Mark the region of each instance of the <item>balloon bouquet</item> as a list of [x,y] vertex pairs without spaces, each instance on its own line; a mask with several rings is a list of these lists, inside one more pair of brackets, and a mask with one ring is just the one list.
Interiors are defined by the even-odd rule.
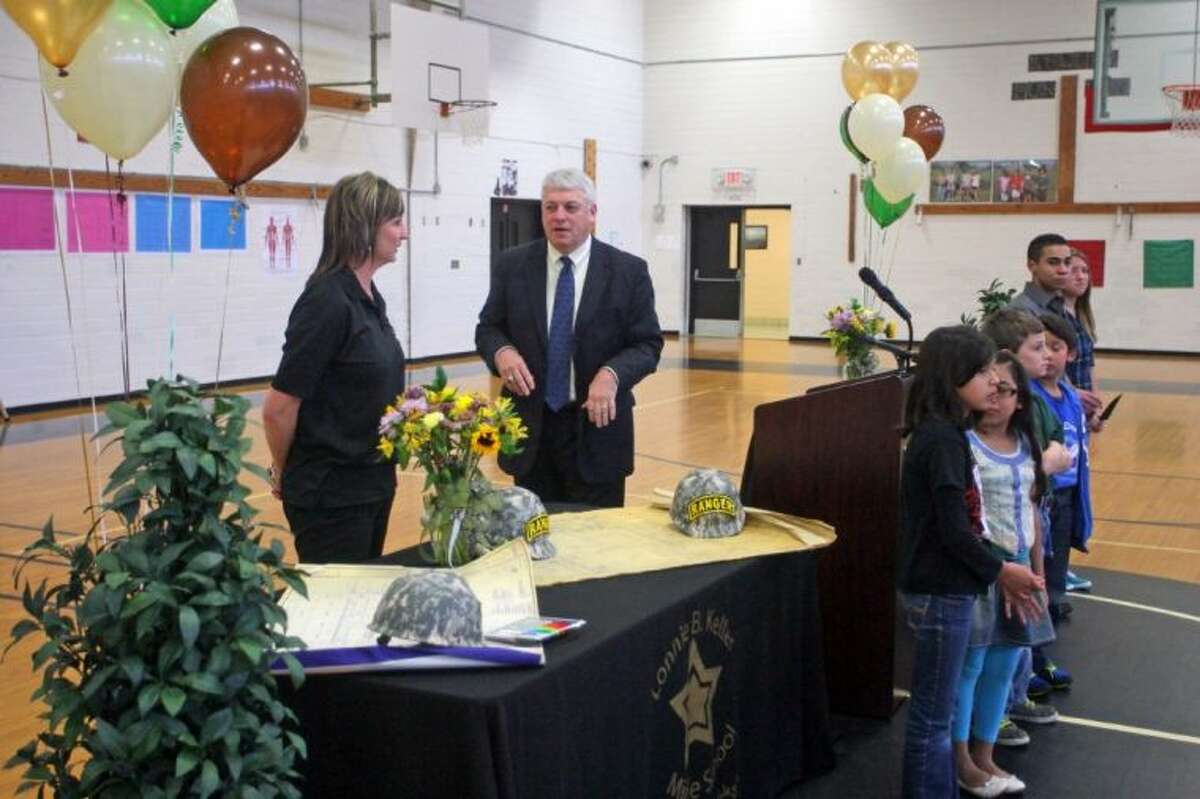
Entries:
[[252,27],[239,27],[233,0],[0,0],[8,14],[32,38],[40,53],[41,85],[62,119],[84,139],[118,162],[118,195],[121,191],[120,163],[140,152],[165,125],[178,100],[185,124],[195,146],[232,193],[287,152],[300,133],[307,112],[308,92],[303,68],[285,43],[270,34]]
[[865,168],[862,186],[864,206],[881,228],[886,228],[906,213],[913,200],[914,193],[928,182],[929,162],[940,149],[945,133],[944,121],[930,106],[916,105],[902,109],[899,103],[913,90],[919,76],[919,58],[916,49],[904,42],[861,41],[852,46],[844,56],[841,71],[843,85],[854,102],[845,109],[840,119],[840,132],[843,143]]

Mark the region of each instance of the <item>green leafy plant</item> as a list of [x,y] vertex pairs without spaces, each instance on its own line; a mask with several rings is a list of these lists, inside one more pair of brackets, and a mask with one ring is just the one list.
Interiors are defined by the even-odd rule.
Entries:
[[1004,284],[997,278],[992,280],[988,286],[977,291],[977,312],[969,314],[965,313],[961,315],[960,320],[962,324],[976,327],[988,316],[992,313],[1007,306],[1017,292],[1017,288],[1005,288]]
[[33,559],[61,562],[68,568],[62,582],[23,585],[23,604],[29,616],[13,626],[11,646],[36,631],[46,639],[31,657],[43,680],[33,697],[48,706],[45,728],[9,760],[6,767],[25,766],[21,787],[62,797],[174,797],[179,796],[298,797],[296,759],[306,754],[293,712],[279,698],[270,663],[282,657],[297,687],[304,677],[299,663],[283,650],[303,645],[285,634],[286,616],[275,598],[276,581],[305,593],[302,573],[283,564],[283,546],[276,540],[266,549],[239,476],[243,467],[263,476],[266,470],[243,461],[251,440],[243,437],[247,399],[220,395],[204,401],[194,381],[151,381],[146,401],[111,403],[105,411],[110,422],[98,435],[116,434],[125,455],[106,486],[101,518],[120,517],[125,530],[105,540],[98,521],[77,544],[58,540],[51,520],[27,550],[16,576]]

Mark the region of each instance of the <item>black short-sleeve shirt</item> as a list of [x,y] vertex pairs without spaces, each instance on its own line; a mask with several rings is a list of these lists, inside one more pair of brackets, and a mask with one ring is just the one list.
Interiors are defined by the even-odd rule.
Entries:
[[344,269],[313,281],[302,293],[290,313],[281,362],[271,386],[302,400],[294,439],[282,477],[283,501],[305,508],[341,507],[379,501],[395,491],[395,467],[382,461],[377,449],[379,421],[386,407],[404,390],[405,355],[386,314],[386,304],[373,283],[368,298],[352,271]]

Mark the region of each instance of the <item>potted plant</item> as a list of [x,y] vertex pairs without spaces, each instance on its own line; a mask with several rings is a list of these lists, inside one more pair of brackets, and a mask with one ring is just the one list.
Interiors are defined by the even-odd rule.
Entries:
[[281,655],[297,686],[304,675],[295,659],[278,651],[302,645],[282,632],[287,620],[274,595],[277,581],[305,592],[301,573],[284,565],[279,541],[264,549],[239,475],[243,468],[265,475],[264,469],[242,461],[251,441],[243,437],[247,399],[220,395],[204,401],[195,382],[158,380],[150,382],[147,399],[134,404],[116,401],[105,409],[110,424],[97,435],[117,434],[124,456],[107,485],[100,518],[118,516],[125,528],[109,538],[95,523],[79,543],[60,542],[51,522],[27,549],[19,570],[33,558],[60,560],[68,569],[60,582],[23,585],[23,604],[29,616],[13,627],[13,643],[38,632],[46,639],[31,657],[43,680],[33,696],[47,705],[46,728],[8,760],[8,767],[25,766],[21,785],[61,797],[298,796],[296,758],[306,752],[293,712],[279,700],[270,662]]
[[500,503],[488,480],[479,471],[481,457],[516,453],[528,432],[507,396],[491,401],[482,393],[462,391],[448,384],[444,370],[438,366],[433,383],[411,387],[386,409],[380,423],[378,448],[382,456],[404,468],[415,462],[426,471],[422,539],[429,542],[434,563],[444,566],[462,565],[472,559],[471,541],[488,523]]
[[1007,306],[1018,291],[1014,288],[1005,288],[1004,284],[997,278],[986,287],[977,291],[978,305],[978,312],[971,314],[962,314],[960,320],[963,324],[975,327],[992,313]]

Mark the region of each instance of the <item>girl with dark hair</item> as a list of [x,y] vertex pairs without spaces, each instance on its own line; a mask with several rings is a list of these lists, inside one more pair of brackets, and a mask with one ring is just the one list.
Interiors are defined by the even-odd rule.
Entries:
[[[1032,393],[1024,370],[1014,354],[1002,349],[996,357],[997,384],[995,401],[977,420],[967,435],[982,487],[984,540],[1004,561],[1032,567],[1035,574],[1042,574],[1041,528],[1037,505],[1047,485],[1034,432]],[[1025,790],[1024,782],[996,766],[993,754],[1022,647],[1051,641],[1055,635],[1046,611],[1027,621],[1009,618],[994,588],[977,602],[970,643],[961,673],[953,727],[953,738],[960,785],[973,796],[993,796]]]
[[360,562],[381,555],[396,486],[395,467],[383,461],[376,450],[378,422],[386,407],[405,387],[405,355],[388,319],[385,301],[372,280],[377,270],[394,261],[408,234],[400,192],[385,179],[366,171],[339,179],[325,205],[322,251],[316,266],[289,317],[282,358],[264,402],[263,422],[272,458],[272,491],[282,502],[301,563]]
[[1006,602],[1021,619],[1035,614],[1040,607],[1036,593],[1045,583],[1025,566],[1002,559],[983,539],[981,492],[965,432],[972,419],[988,410],[996,401],[995,349],[989,340],[971,327],[940,327],[926,336],[904,411],[908,442],[903,462],[901,492],[902,544],[899,589],[916,642],[911,697],[904,752],[903,792],[905,797],[955,797],[959,793],[950,730],[959,678],[967,649],[976,599],[998,581]]
[[1072,384],[1077,390],[1094,430],[1098,430],[1097,415],[1103,404],[1094,388],[1093,371],[1095,363],[1094,353],[1096,337],[1096,327],[1091,304],[1091,281],[1090,266],[1087,255],[1078,249],[1072,247],[1070,258],[1070,276],[1062,291],[1064,309],[1077,338],[1076,355],[1068,362],[1066,372]]

